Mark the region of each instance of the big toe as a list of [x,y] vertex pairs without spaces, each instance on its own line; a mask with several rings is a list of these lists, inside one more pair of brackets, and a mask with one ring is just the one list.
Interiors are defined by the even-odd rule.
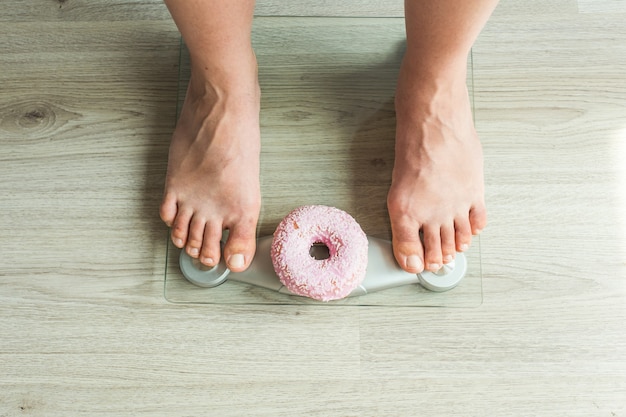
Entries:
[[392,243],[394,255],[401,268],[410,273],[421,273],[424,269],[424,250],[419,233],[419,225],[415,225],[405,221],[398,221],[394,222],[392,218]]
[[164,223],[169,227],[171,227],[176,217],[177,211],[177,201],[175,197],[167,193],[164,197],[160,206],[160,216]]
[[485,206],[481,204],[472,208],[469,215],[469,219],[471,227],[472,233],[474,235],[478,235],[486,227],[487,223],[487,212]]
[[229,269],[234,272],[241,272],[248,268],[254,256],[256,248],[256,222],[248,221],[239,224],[229,229],[229,235],[224,248],[224,258]]

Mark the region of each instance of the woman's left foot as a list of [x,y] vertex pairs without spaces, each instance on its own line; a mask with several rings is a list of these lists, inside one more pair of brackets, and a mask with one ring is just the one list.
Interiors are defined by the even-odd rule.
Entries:
[[396,128],[395,161],[387,203],[392,227],[394,254],[401,268],[412,273],[418,273],[423,270],[436,271],[444,264],[453,260],[456,252],[468,250],[473,235],[478,234],[488,224],[484,197],[483,158],[481,145],[474,127],[469,96],[466,85],[466,71],[464,66],[444,73],[431,74],[421,69],[419,63],[405,57],[401,68],[395,100],[397,121]]

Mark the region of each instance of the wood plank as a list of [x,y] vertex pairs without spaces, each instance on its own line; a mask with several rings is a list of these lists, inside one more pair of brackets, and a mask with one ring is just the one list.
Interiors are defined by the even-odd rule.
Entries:
[[[0,38],[0,276],[0,415],[104,415],[415,416],[621,415],[626,409],[626,228],[625,33],[618,1],[502,2],[474,49],[476,121],[485,149],[490,225],[483,234],[484,302],[480,308],[440,309],[192,306],[167,303],[162,295],[166,232],[157,215],[177,94],[178,34],[160,0],[136,2],[4,2]],[[274,72],[264,74],[266,122],[284,121],[285,129],[305,121],[312,99],[330,100],[325,118],[340,127],[342,101],[310,93],[321,79],[336,87],[359,73],[357,50],[344,49],[345,61],[318,74],[307,74],[301,92],[280,90],[280,78],[302,73],[304,69],[277,60]],[[381,2],[288,3],[259,1],[259,11],[292,13],[372,10]],[[388,130],[391,112],[386,83],[376,106],[362,107],[371,118],[342,117],[360,122],[367,138]],[[378,219],[386,212],[376,201],[386,192],[381,182],[371,186],[351,180],[366,208]],[[301,102],[301,110],[286,112],[280,102]],[[289,188],[271,166],[273,186]],[[343,170],[361,174],[369,160]],[[368,87],[364,81],[357,99],[366,102]],[[328,179],[341,185],[340,171],[331,171]],[[320,54],[333,38],[321,35]],[[372,165],[382,178],[389,167]],[[364,59],[374,62],[381,56],[367,55]],[[332,152],[318,155],[333,161]],[[375,70],[364,79],[375,80]]]

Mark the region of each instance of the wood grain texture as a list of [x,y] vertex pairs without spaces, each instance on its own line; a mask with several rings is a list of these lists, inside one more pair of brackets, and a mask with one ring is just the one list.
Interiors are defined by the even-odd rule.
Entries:
[[[626,416],[626,123],[626,49],[625,12],[617,1],[527,3],[503,1],[474,48],[474,79],[477,128],[484,144],[490,224],[482,236],[484,304],[478,308],[440,309],[201,306],[168,304],[162,296],[166,229],[157,217],[170,136],[174,125],[177,92],[179,37],[161,2],[69,1],[4,1],[0,29],[0,380],[0,416],[146,416],[245,415],[268,416]],[[267,124],[290,106],[289,123],[306,123],[305,111],[318,96],[280,89],[279,77],[293,76],[289,66],[279,63],[275,78],[266,75]],[[273,1],[257,5],[269,14],[319,12],[322,4]],[[375,6],[381,2],[337,2],[338,14]],[[384,207],[374,199],[362,209],[384,217]],[[337,34],[319,31],[317,44],[330,43]],[[327,113],[341,118],[340,100]],[[274,186],[286,187],[293,176]],[[392,111],[383,106],[383,121]]]
[[387,0],[383,1],[371,0],[349,1],[344,2],[327,0],[303,0],[293,1],[271,0],[258,0],[256,3],[256,9],[255,13],[260,16],[322,16],[335,17],[339,16],[346,17],[400,17],[404,16],[403,9],[404,0]]

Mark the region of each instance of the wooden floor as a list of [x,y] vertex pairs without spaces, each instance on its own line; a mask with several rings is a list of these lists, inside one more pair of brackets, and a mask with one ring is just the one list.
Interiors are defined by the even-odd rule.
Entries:
[[[167,230],[158,217],[169,139],[174,126],[178,91],[180,36],[160,0],[136,2],[72,0],[46,1],[4,0],[0,26],[0,416],[388,416],[626,416],[626,48],[626,3],[622,0],[566,0],[522,2],[503,0],[473,49],[473,77],[476,124],[484,146],[490,227],[482,235],[483,303],[476,308],[346,308],[184,305],[168,303],[163,295]],[[329,7],[330,2],[259,0],[257,15],[402,16],[402,2],[353,1]],[[299,106],[304,97],[278,95],[271,82],[264,96],[277,98],[265,106]],[[384,217],[383,202],[373,198],[363,210]],[[281,180],[287,185],[298,172],[294,165]],[[270,207],[281,195],[263,195]],[[337,98],[325,111],[340,112]],[[263,227],[270,227],[273,217],[265,212]],[[337,35],[319,30],[321,39]]]

